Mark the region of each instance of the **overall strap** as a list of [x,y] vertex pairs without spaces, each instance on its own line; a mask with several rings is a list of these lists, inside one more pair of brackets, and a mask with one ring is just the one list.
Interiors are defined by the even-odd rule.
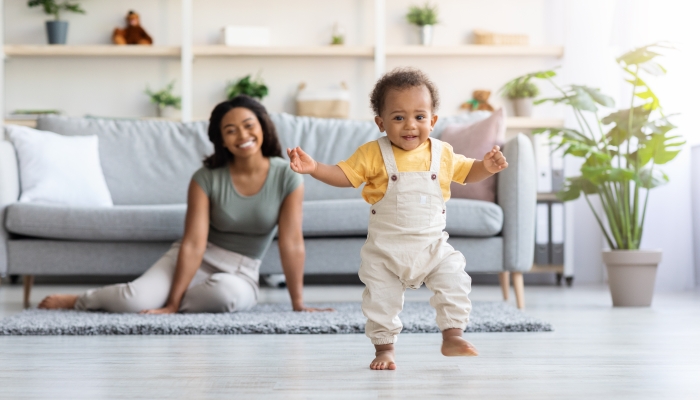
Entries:
[[429,137],[429,139],[431,142],[431,160],[430,171],[435,173],[439,173],[441,164],[442,148],[442,141]]
[[395,174],[399,172],[394,156],[391,142],[387,136],[385,136],[378,139],[378,142],[384,162],[386,170],[388,175]]

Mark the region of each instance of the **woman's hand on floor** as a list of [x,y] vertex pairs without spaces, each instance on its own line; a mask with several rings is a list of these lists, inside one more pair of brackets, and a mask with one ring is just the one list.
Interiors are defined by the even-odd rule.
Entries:
[[153,309],[145,310],[141,311],[140,314],[170,314],[177,313],[178,309],[173,307],[167,306],[165,306],[165,307],[157,309]]

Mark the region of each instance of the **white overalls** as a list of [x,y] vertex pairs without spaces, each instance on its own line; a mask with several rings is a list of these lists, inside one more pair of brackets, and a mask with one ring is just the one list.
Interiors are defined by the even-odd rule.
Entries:
[[398,316],[403,307],[404,292],[407,287],[417,290],[424,282],[434,293],[429,302],[437,311],[437,325],[441,331],[452,328],[466,329],[471,305],[468,295],[471,288],[471,279],[464,270],[466,263],[464,256],[447,243],[448,235],[444,230],[446,224],[445,203],[439,181],[442,149],[442,142],[431,138],[431,163],[429,171],[413,172],[399,172],[394,158],[391,142],[387,137],[381,137],[379,143],[389,180],[385,196],[371,207],[367,241],[361,251],[362,264],[358,275],[366,287],[363,294],[362,310],[367,319],[366,334],[375,345],[395,343],[403,326]]

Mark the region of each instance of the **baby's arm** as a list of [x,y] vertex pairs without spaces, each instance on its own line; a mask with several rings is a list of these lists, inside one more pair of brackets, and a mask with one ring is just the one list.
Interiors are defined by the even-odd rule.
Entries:
[[319,163],[303,151],[299,146],[293,149],[286,149],[290,160],[290,166],[293,171],[302,174],[309,174],[316,179],[321,181],[329,185],[339,187],[352,187],[351,183],[340,167],[336,165],[330,165]]
[[494,146],[491,151],[490,151],[485,155],[483,160],[475,160],[465,180],[465,183],[475,183],[483,180],[491,176],[496,173],[501,171],[508,167],[506,159],[500,150],[500,146]]

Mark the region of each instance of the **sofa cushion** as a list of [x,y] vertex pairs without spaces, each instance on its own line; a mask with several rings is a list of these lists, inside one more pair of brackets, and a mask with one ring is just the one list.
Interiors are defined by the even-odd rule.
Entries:
[[450,199],[447,203],[447,217],[446,230],[451,236],[466,237],[490,237],[500,233],[503,225],[503,212],[500,206],[494,203],[484,201],[467,199]]
[[[67,240],[106,241],[176,241],[183,236],[186,205],[115,206],[111,208],[72,208],[56,205],[32,203],[14,203],[6,209],[5,228],[14,234],[32,237]],[[363,199],[304,201],[303,233],[305,237],[333,237],[366,236],[370,206]],[[447,203],[447,231],[451,236],[468,237],[490,237],[499,233],[503,223],[503,214],[500,207],[493,203],[473,200],[455,199]]]
[[9,206],[6,211],[5,227],[11,233],[33,237],[68,240],[99,241],[175,241],[183,236],[186,205],[152,205],[116,206],[109,208],[73,208],[55,205],[32,203],[16,203]]
[[38,121],[38,129],[45,130],[65,135],[97,135],[99,140],[99,149],[100,159],[106,182],[115,205],[164,204],[178,204],[186,202],[187,187],[194,172],[201,167],[203,158],[214,151],[205,130],[194,129],[193,125],[167,121],[139,120],[118,120],[87,118],[76,118],[57,116],[42,116]]
[[[504,147],[506,127],[504,111],[502,107],[486,119],[472,124],[456,124],[448,126],[443,132],[442,140],[452,145],[455,153],[461,154],[469,158],[482,159],[496,145]],[[496,201],[497,174],[482,181],[463,185],[453,182],[451,186],[452,198],[473,199],[494,202]]]
[[349,236],[366,236],[369,221],[370,205],[361,199],[324,200],[308,201],[304,201],[303,206],[303,231],[305,237],[323,237],[332,236],[336,237]]

